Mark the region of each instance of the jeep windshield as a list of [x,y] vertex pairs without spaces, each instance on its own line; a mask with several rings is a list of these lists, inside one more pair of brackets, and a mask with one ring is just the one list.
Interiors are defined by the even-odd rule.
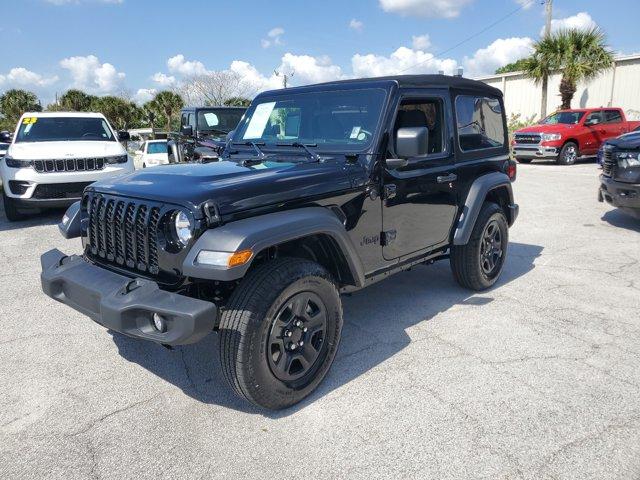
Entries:
[[579,111],[575,111],[573,112],[559,112],[551,115],[547,117],[540,122],[542,124],[578,124],[585,112]]
[[210,110],[199,110],[197,116],[198,116],[197,120],[198,130],[206,133],[208,132],[226,134],[233,130],[239,123],[245,110],[235,109],[212,109]]
[[93,117],[23,117],[15,142],[37,142],[60,141],[116,141],[114,134],[104,119]]
[[370,146],[374,135],[378,128],[386,94],[384,89],[371,88],[339,91],[316,91],[288,95],[281,93],[275,94],[271,97],[261,97],[252,104],[236,131],[233,140],[233,144],[246,144],[252,142],[268,148],[287,147],[298,144],[310,146],[320,151],[362,151]]

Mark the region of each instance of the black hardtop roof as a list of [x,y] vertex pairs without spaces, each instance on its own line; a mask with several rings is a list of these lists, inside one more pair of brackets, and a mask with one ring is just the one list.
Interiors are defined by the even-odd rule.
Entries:
[[[484,93],[496,96],[502,96],[502,92],[498,89],[482,82],[461,77],[436,74],[423,75],[402,75],[379,77],[342,80],[296,87],[286,89],[290,92],[315,90],[319,87],[328,87],[341,86],[357,88],[384,84],[395,83],[401,88],[409,88],[413,87],[424,88],[429,87],[471,91],[479,93]],[[267,93],[283,92],[281,90],[275,90]]]
[[240,110],[246,110],[247,108],[248,107],[236,106],[230,106],[221,105],[217,106],[191,106],[183,107],[180,112],[191,111],[201,110],[216,109]]

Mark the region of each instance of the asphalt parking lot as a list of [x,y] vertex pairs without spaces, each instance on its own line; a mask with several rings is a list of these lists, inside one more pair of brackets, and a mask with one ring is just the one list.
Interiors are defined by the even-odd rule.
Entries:
[[233,397],[219,371],[215,334],[200,343],[172,351],[111,333],[76,312],[43,296],[39,283],[39,255],[50,248],[79,253],[79,241],[65,241],[54,226],[62,213],[39,216],[24,223],[9,224],[0,212],[0,254],[2,261],[0,297],[0,478],[416,478],[639,479],[640,471],[640,223],[596,202],[597,168],[591,163],[565,167],[521,164],[515,192],[522,213],[512,231],[508,264],[496,289],[473,295],[455,285],[446,262],[400,274],[344,300],[345,328],[339,354],[325,382],[309,399],[292,409],[276,413],[255,410]]

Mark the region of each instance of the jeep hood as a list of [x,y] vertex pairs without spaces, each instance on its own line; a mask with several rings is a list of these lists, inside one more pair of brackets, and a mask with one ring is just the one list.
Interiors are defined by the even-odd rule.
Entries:
[[182,205],[196,212],[203,203],[210,200],[215,202],[223,215],[254,208],[277,204],[296,199],[313,197],[351,188],[351,180],[343,164],[332,159],[317,163],[298,159],[296,163],[267,161],[249,166],[244,166],[234,161],[223,161],[206,164],[190,164],[164,165],[97,182],[90,187],[100,192],[114,195],[147,199],[159,202]]
[[20,142],[11,144],[8,154],[17,159],[31,160],[38,159],[86,158],[87,157],[100,157],[122,155],[126,153],[125,149],[119,142],[113,141],[52,141],[50,142]]
[[616,138],[607,140],[607,143],[616,147],[617,148],[627,150],[633,150],[640,149],[640,132],[633,132],[621,136]]

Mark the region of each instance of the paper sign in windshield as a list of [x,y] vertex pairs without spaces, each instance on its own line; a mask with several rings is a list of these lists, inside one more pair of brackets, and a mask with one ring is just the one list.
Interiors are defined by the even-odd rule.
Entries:
[[250,139],[261,138],[263,134],[268,121],[275,106],[276,102],[269,102],[267,103],[259,104],[255,109],[248,126],[243,136],[243,139]]

